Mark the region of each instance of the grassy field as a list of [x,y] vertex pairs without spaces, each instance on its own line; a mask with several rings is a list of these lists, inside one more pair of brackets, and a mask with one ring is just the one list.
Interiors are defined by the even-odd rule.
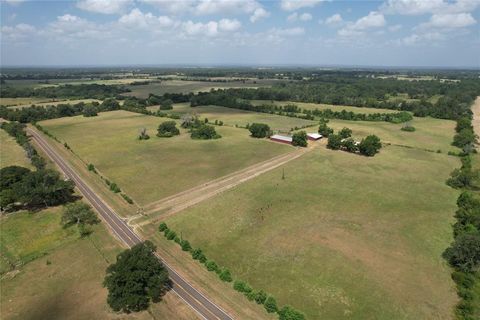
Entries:
[[167,223],[196,247],[200,247],[219,264],[229,267],[235,276],[249,282],[254,288],[263,289],[275,295],[281,304],[290,304],[306,313],[309,319],[449,319],[457,299],[450,272],[440,255],[451,240],[451,226],[457,192],[444,184],[452,169],[459,166],[458,158],[407,148],[389,146],[373,159],[336,151],[320,148],[284,166],[286,179],[282,180],[282,168],[274,170],[168,219]]
[[[93,163],[99,171],[109,179],[117,183],[122,190],[140,204],[144,205],[256,163],[292,150],[289,146],[273,143],[269,141],[250,138],[247,130],[223,126],[215,128],[223,137],[217,140],[204,141],[192,140],[187,132],[183,130],[181,135],[173,138],[159,138],[155,136],[158,125],[168,119],[142,115],[124,111],[100,113],[97,117],[86,118],[81,116],[43,121],[39,123],[62,141],[66,141],[74,151],[87,163]],[[137,140],[138,131],[145,126],[152,139],[145,141]]]
[[35,97],[15,98],[6,98],[2,97],[1,99],[0,97],[0,105],[9,106],[26,105],[30,106],[32,104],[42,103],[46,103],[54,101],[58,101],[54,99],[44,98]]
[[199,81],[166,80],[158,83],[151,83],[147,85],[143,85],[127,86],[132,91],[123,95],[134,96],[140,98],[147,98],[150,93],[158,95],[162,95],[165,93],[184,93],[195,92],[193,93],[208,91],[212,89],[229,88],[256,88],[264,86],[270,86],[279,80],[259,80],[249,80],[244,83],[239,81],[237,82],[221,82]]
[[57,101],[59,100],[53,101],[43,102],[26,104],[22,104],[11,106],[8,108],[14,109],[18,109],[22,108],[29,107],[33,104],[37,106],[47,106],[51,105],[55,106],[61,104],[76,104],[81,102],[86,103],[97,102],[101,103],[103,101],[96,99],[79,99],[77,100],[63,100]]
[[[257,122],[268,124],[272,130],[288,132],[295,127],[300,127],[312,125],[318,122],[296,118],[275,115],[264,113],[259,113],[236,109],[217,106],[200,106],[192,108],[188,103],[184,103],[180,104],[175,104],[170,113],[182,114],[193,113],[199,116],[201,119],[208,118],[210,123],[216,120],[223,121],[224,125],[245,127],[247,124]],[[148,108],[153,111],[158,110],[158,106]]]
[[106,303],[107,290],[102,287],[106,267],[114,261],[121,248],[101,224],[94,226],[94,231],[89,238],[80,239],[76,228],[64,230],[60,225],[60,208],[50,208],[33,214],[26,212],[16,213],[0,219],[1,235],[2,264],[6,253],[12,261],[25,261],[35,257],[36,259],[23,266],[17,266],[16,270],[2,276],[0,283],[2,290],[0,301],[2,319],[143,319],[197,319],[196,315],[174,294],[168,293],[162,302],[153,305],[148,312],[129,315],[120,315],[111,311]]
[[399,111],[387,109],[367,108],[363,108],[351,106],[337,105],[324,104],[310,103],[299,102],[287,101],[281,101],[259,100],[253,100],[251,104],[257,105],[266,104],[270,104],[282,106],[289,104],[294,104],[303,109],[309,110],[313,110],[317,109],[321,110],[330,109],[334,111],[340,111],[345,110],[350,112],[370,114],[375,113],[393,113]]
[[32,168],[31,164],[29,160],[26,156],[24,149],[7,133],[2,129],[0,129],[0,168],[1,168],[13,165],[17,165],[29,168]]
[[344,126],[353,130],[353,136],[358,140],[370,134],[374,134],[380,137],[382,142],[435,151],[440,150],[444,153],[451,151],[458,151],[458,148],[451,146],[451,143],[454,133],[455,121],[427,118],[415,118],[409,123],[416,128],[416,132],[406,132],[401,130],[402,124],[394,124],[386,122],[347,121],[345,120],[330,120],[328,125],[336,131],[341,130]]

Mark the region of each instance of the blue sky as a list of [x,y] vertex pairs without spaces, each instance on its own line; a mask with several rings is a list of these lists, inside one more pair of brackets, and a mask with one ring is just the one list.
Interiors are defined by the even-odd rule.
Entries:
[[404,0],[358,1],[287,0],[271,1],[249,0],[103,0],[49,1],[1,0],[1,65],[166,65],[170,64],[211,65],[329,65],[480,67],[480,0]]

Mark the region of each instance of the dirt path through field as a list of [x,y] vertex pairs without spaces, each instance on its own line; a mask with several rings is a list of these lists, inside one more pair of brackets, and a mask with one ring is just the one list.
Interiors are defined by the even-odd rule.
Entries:
[[[130,220],[129,224],[133,226],[137,225],[141,226],[168,217],[224,191],[234,187],[242,183],[289,162],[312,150],[317,146],[326,142],[309,142],[308,148],[299,148],[289,153],[281,155],[269,160],[259,163],[236,172],[174,195],[149,204],[144,207],[145,215],[137,216]],[[160,214],[151,216],[149,219],[148,216],[158,212],[162,212]],[[137,224],[135,220],[139,220]]]
[[473,125],[475,133],[479,136],[480,136],[480,95],[475,101],[473,107],[472,106],[473,118]]

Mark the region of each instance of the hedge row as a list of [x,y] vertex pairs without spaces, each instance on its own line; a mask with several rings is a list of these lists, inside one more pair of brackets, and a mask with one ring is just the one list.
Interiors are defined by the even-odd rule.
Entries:
[[163,233],[167,240],[175,241],[182,249],[182,250],[190,253],[193,259],[198,261],[206,267],[208,271],[215,272],[223,282],[233,282],[233,287],[235,290],[244,294],[248,300],[264,306],[265,310],[269,313],[277,313],[279,317],[279,320],[305,320],[305,316],[300,312],[288,305],[287,305],[280,309],[278,308],[276,299],[262,290],[255,290],[246,282],[239,280],[233,281],[233,278],[229,269],[220,267],[215,261],[208,259],[200,248],[193,249],[188,241],[179,237],[178,236],[175,231],[171,230],[163,221],[159,226],[159,231]]

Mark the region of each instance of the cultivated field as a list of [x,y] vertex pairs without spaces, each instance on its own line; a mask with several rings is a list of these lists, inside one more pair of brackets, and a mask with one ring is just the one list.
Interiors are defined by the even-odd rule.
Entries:
[[253,100],[251,101],[253,105],[271,104],[280,106],[284,106],[288,104],[293,104],[298,106],[299,108],[309,110],[313,110],[317,109],[321,110],[330,109],[333,111],[340,111],[345,110],[349,112],[370,114],[377,113],[394,113],[399,111],[388,109],[381,109],[375,108],[359,107],[339,105],[321,104],[313,103],[309,103],[289,101],[282,101],[260,100]]
[[[282,169],[276,169],[205,202],[169,218],[166,222],[196,247],[200,247],[219,264],[229,267],[237,278],[247,280],[254,288],[263,289],[277,297],[280,304],[290,304],[306,313],[309,319],[451,319],[453,307],[457,300],[449,269],[440,256],[451,240],[451,225],[458,192],[445,185],[445,180],[451,171],[459,165],[458,159],[450,156],[395,146],[388,146],[372,159],[337,151],[319,148],[284,166],[286,179],[282,180]],[[156,224],[146,228],[153,234]]]
[[2,319],[146,319],[155,319],[149,314],[154,314],[156,319],[197,319],[197,315],[174,294],[168,292],[162,302],[153,305],[148,312],[131,315],[119,315],[111,311],[106,303],[107,290],[102,287],[105,270],[109,264],[115,261],[115,257],[122,249],[101,224],[94,226],[94,231],[88,238],[80,239],[76,228],[63,229],[60,225],[60,208],[51,208],[34,213],[20,212],[1,218],[0,223],[1,231],[2,271],[5,259],[18,265],[15,270],[3,275],[0,281],[2,292],[0,300]]
[[17,165],[29,168],[32,168],[29,160],[26,156],[24,149],[18,145],[14,138],[9,135],[2,129],[0,129],[0,168],[1,168],[13,165]]
[[[198,115],[201,119],[208,118],[212,124],[215,120],[223,121],[224,125],[244,127],[247,125],[255,122],[268,124],[272,130],[279,131],[285,131],[287,132],[296,127],[303,127],[317,124],[317,121],[313,121],[296,118],[275,115],[264,113],[260,113],[218,106],[204,106],[192,107],[187,103],[183,103],[179,104],[175,104],[172,110],[166,112],[170,113],[183,114],[189,114],[189,113]],[[149,109],[153,111],[158,110],[158,107],[149,107]]]
[[270,86],[279,80],[264,80],[258,79],[256,80],[249,80],[244,83],[240,81],[228,82],[193,81],[173,80],[163,80],[160,82],[151,83],[147,85],[141,85],[127,86],[132,91],[123,95],[134,96],[140,98],[147,98],[150,93],[158,95],[162,95],[165,93],[186,93],[193,92],[195,93],[209,91],[212,89],[229,88],[256,88],[264,86]]
[[[100,172],[116,184],[142,206],[152,202],[251,165],[292,150],[292,147],[275,143],[269,141],[250,138],[247,130],[228,127],[215,127],[223,138],[216,140],[204,141],[192,140],[184,129],[181,135],[171,138],[159,138],[155,136],[159,123],[170,119],[142,115],[124,111],[101,113],[96,117],[86,118],[81,116],[43,121],[39,123],[63,142],[67,142],[74,152],[80,156],[86,163],[93,163]],[[145,126],[152,139],[145,141],[137,140],[138,131]]]

